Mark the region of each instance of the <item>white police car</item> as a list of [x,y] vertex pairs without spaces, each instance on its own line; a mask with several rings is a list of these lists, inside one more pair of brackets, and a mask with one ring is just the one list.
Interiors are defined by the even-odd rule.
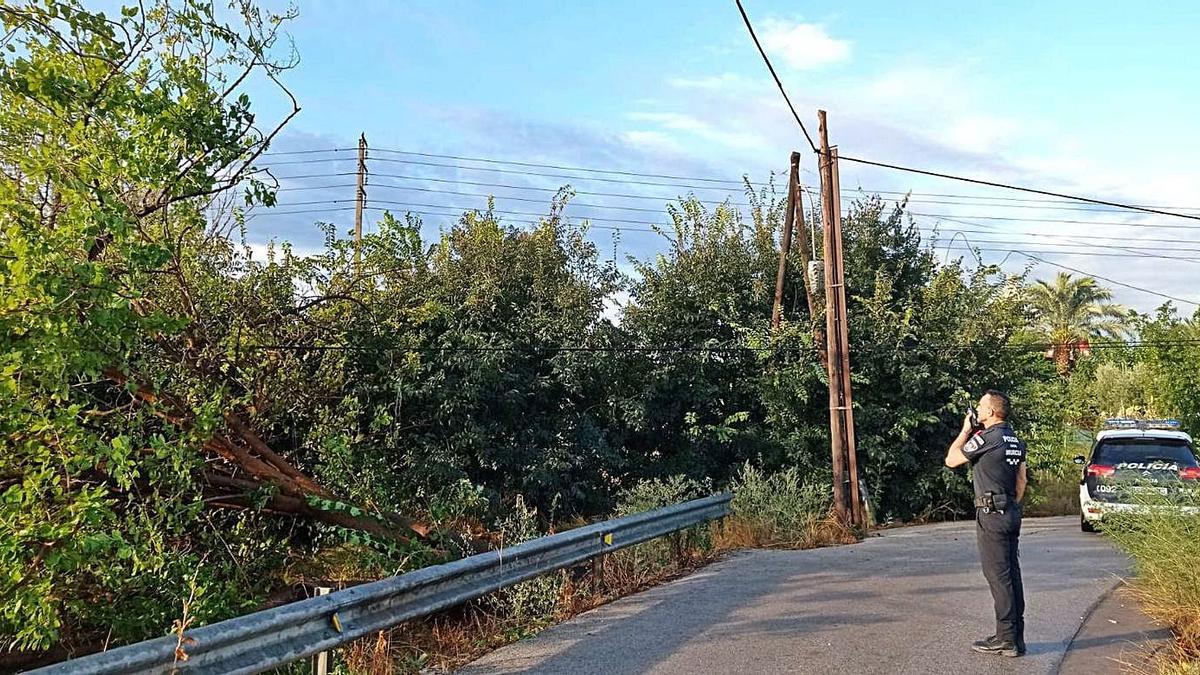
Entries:
[[[1109,419],[1098,434],[1089,459],[1079,456],[1074,458],[1075,463],[1084,467],[1080,488],[1081,530],[1092,533],[1106,513],[1136,512],[1146,507],[1137,505],[1139,494],[1153,494],[1169,497],[1179,496],[1185,492],[1195,494],[1200,484],[1200,468],[1191,437],[1181,429],[1177,420]],[[1200,513],[1200,507],[1180,507],[1190,513]]]

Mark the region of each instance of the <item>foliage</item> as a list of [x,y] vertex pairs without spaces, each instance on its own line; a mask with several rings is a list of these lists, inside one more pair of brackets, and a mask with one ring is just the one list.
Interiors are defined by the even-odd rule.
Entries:
[[733,515],[729,523],[723,524],[727,531],[744,527],[748,536],[743,545],[767,547],[806,548],[824,543],[824,531],[827,527],[832,506],[832,489],[827,485],[808,481],[794,466],[772,474],[766,474],[747,462],[741,468],[731,486],[734,494]]
[[[566,573],[560,571],[525,581],[488,596],[487,601],[496,613],[519,624],[548,621],[557,611],[562,594]],[[504,547],[510,547],[542,536],[536,516],[536,510],[527,506],[519,495],[513,505],[510,515],[500,522],[499,531],[501,538],[500,552],[502,556]]]
[[[847,534],[824,529],[831,472],[820,301],[810,315],[804,275],[792,264],[784,277],[784,325],[769,329],[784,204],[772,185],[747,192],[747,212],[682,195],[662,218],[663,254],[631,261],[637,273],[628,278],[590,242],[589,226],[562,215],[574,193],[564,187],[531,227],[506,224],[489,203],[425,239],[418,217],[385,215],[359,244],[327,223],[323,250],[301,256],[285,241],[272,243],[264,261],[245,244],[243,210],[275,203],[254,163],[281,125],[262,127],[239,88],[248,77],[277,82],[289,64],[271,56],[282,20],[239,0],[224,23],[205,2],[162,0],[109,17],[69,0],[0,6],[8,50],[0,53],[0,591],[0,635],[8,649],[81,651],[164,633],[179,616],[186,597],[193,625],[245,612],[297,580],[361,581],[528,539],[568,522],[655,508],[731,486],[750,544],[807,545]],[[1094,280],[1065,277],[1033,285],[996,267],[939,261],[900,203],[865,195],[847,208],[844,236],[857,444],[862,475],[880,520],[951,516],[970,512],[970,484],[941,461],[969,401],[990,386],[1012,393],[1018,430],[1029,440],[1034,496],[1071,477],[1079,434],[1107,415],[1133,413],[1179,415],[1192,430],[1200,424],[1200,328],[1168,307],[1135,323],[1150,348],[1098,352],[1058,378],[1036,343],[1125,334],[1127,317]],[[609,556],[597,597],[620,593],[683,568],[717,546],[705,527]],[[573,579],[557,576],[525,583],[490,600],[492,610],[542,622],[559,610]],[[617,316],[606,309],[624,292],[630,299]],[[822,234],[817,213],[800,236]]]
[[1060,272],[1052,283],[1040,279],[1029,287],[1029,295],[1035,318],[1034,329],[1052,345],[1060,373],[1066,373],[1078,344],[1097,338],[1118,339],[1131,335],[1130,311],[1123,306],[1111,303],[1112,293],[1090,277],[1073,278],[1070,273]]
[[1152,346],[1144,350],[1143,358],[1152,374],[1156,398],[1156,411],[1180,418],[1185,428],[1196,432],[1200,431],[1200,326],[1196,316],[1186,319],[1178,317],[1176,311],[1168,304],[1160,308],[1154,319],[1148,319],[1141,328],[1142,339]]
[[[285,66],[270,56],[281,17],[266,15],[248,4],[234,4],[232,25],[217,18],[210,4],[162,0],[123,8],[116,18],[83,8],[77,0],[48,0],[22,5],[0,5],[6,51],[0,53],[0,391],[0,491],[0,634],[9,648],[44,648],[60,642],[73,647],[105,636],[76,629],[109,627],[118,642],[169,626],[185,578],[197,577],[197,618],[242,611],[258,589],[253,558],[276,546],[270,537],[247,530],[257,518],[212,524],[200,517],[201,503],[194,476],[201,459],[197,451],[219,416],[217,389],[190,391],[186,424],[168,404],[137,404],[139,383],[112,374],[136,372],[152,342],[187,333],[185,315],[151,301],[143,289],[172,273],[181,242],[195,236],[210,198],[248,177],[253,159],[266,147],[274,131],[260,129],[239,86],[251,73],[274,77]],[[252,181],[248,200],[270,201],[261,184]]]

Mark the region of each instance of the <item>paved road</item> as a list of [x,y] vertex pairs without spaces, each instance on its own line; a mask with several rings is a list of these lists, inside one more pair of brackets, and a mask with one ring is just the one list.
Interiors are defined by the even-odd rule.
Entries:
[[1028,600],[1027,629],[1028,655],[1017,660],[971,653],[968,643],[992,632],[991,601],[978,562],[973,523],[951,523],[894,530],[856,545],[805,551],[742,551],[689,576],[588,612],[535,637],[491,653],[460,671],[474,675],[515,672],[556,673],[882,673],[1054,673],[1086,614],[1127,573],[1128,561],[1098,536],[1081,534],[1077,518],[1026,519],[1022,539],[1022,563]]

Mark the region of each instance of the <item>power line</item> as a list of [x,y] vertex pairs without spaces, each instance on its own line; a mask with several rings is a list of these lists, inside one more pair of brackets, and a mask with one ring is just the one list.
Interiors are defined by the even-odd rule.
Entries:
[[[464,212],[478,211],[478,209],[465,209],[448,212],[417,210],[419,208],[439,208],[439,205],[429,205],[407,204],[381,200],[375,202],[413,208],[405,208],[405,212],[422,216],[456,218],[461,218]],[[1129,259],[1129,255],[1122,254],[1048,248],[1027,249],[1042,255],[1054,255],[1096,258],[1114,257]],[[588,221],[591,229],[625,232],[637,232],[663,235],[663,233],[649,228],[627,227],[593,224],[589,221],[596,220],[621,223],[626,221],[581,216],[580,218]],[[1012,248],[978,247],[968,244],[964,246],[946,246],[947,250],[957,250],[1028,255],[1028,252]],[[253,214],[251,218],[260,215],[294,215],[352,211],[354,207],[346,206],[323,209],[308,209],[304,210]],[[1132,254],[1140,258],[1189,262],[1198,262],[1192,259],[1158,254],[1136,252]],[[545,214],[496,210],[492,212],[504,216],[509,215],[546,217]],[[995,242],[981,239],[982,243],[997,243],[1025,245],[1029,244],[1040,245],[1040,242]],[[365,207],[367,211],[389,211],[382,207]],[[519,220],[521,224],[537,225],[539,221],[529,221]],[[440,206],[440,208],[458,209],[459,207]],[[1151,293],[1155,292],[1131,286],[1137,290],[1144,290]]]
[[[927,197],[1015,203],[989,205],[1007,208],[1020,208],[1096,212],[1105,213],[1112,209],[1138,210],[1151,209],[1157,213],[1165,209],[1200,211],[1200,207],[1193,206],[1171,205],[1098,203],[1105,208],[1095,209],[1077,205],[1080,198],[1052,199],[1036,199],[974,194],[935,193],[871,189],[861,186],[857,189],[847,188],[841,191],[845,196],[864,193],[914,197],[922,203],[947,204],[972,204],[964,201],[942,202],[923,199]],[[551,164],[383,148],[378,148],[377,152],[432,158],[537,168],[555,169],[627,176],[744,185],[741,181],[704,177],[646,173],[589,167]],[[263,153],[271,156],[280,155],[309,154],[350,151],[356,148],[328,148],[330,149]],[[353,158],[328,157],[316,159],[272,163],[272,166],[300,163],[305,164],[353,160]],[[697,189],[710,189],[705,186],[667,183],[663,186]],[[482,167],[462,167],[451,164],[435,164],[447,168],[482,169]],[[635,198],[659,198],[640,195],[611,195]],[[527,186],[507,186],[516,189],[547,189]],[[414,180],[435,180],[426,177],[404,176]],[[756,183],[757,187],[768,184]],[[1164,215],[1186,215],[1174,213]],[[390,160],[404,163],[404,160]],[[1069,206],[1049,206],[1053,204]]]
[[[983,230],[960,230],[956,228],[944,231],[960,231],[976,234],[1011,234],[1015,235],[1054,238],[1088,239],[1106,241],[1124,241],[1147,242],[1177,244],[1184,243],[1200,243],[1200,242],[1175,238],[1141,238],[1131,239],[1127,236],[1105,235],[1086,235],[1072,234],[1066,235],[1031,232],[1015,232],[1004,230],[989,229]],[[937,220],[975,227],[993,227],[993,226],[942,216]],[[917,230],[936,232],[943,228],[935,227],[918,227]]]
[[1200,216],[1187,214],[1176,213],[1158,209],[1127,204],[1014,185],[944,173],[875,161],[846,155],[839,154],[839,159],[894,170],[969,183],[1029,193],[1042,195],[1148,213],[1195,220],[1200,220]]
[[[729,189],[713,186],[682,185],[670,183],[646,181],[636,181],[590,176],[577,176],[573,175],[484,167],[479,167],[383,157],[375,157],[372,161],[463,170],[468,170],[520,175],[623,184],[645,185],[675,187],[687,187],[691,189],[724,190]],[[698,179],[701,181],[741,187],[774,187],[769,183],[759,183],[746,180],[741,181],[724,179]],[[655,177],[648,173],[646,177]]]
[[[1127,254],[1107,252],[1092,252],[1073,250],[1065,250],[1053,248],[1045,248],[1043,249],[1027,249],[1034,252],[1049,255],[1062,255],[1092,258],[1108,258],[1108,257],[1129,259],[1132,257],[1159,260],[1172,260],[1188,262],[1193,262],[1194,259],[1149,253],[1131,253]],[[947,248],[953,248],[957,250],[990,252],[995,253],[1022,253],[1022,251],[1014,248],[1004,248],[972,246],[968,244],[947,245]],[[1026,246],[1030,244],[1037,245],[1043,245],[1037,242],[993,242],[1004,244]],[[1060,244],[1065,247],[1072,244]],[[982,241],[982,243],[994,243],[992,242]]]
[[[1057,245],[1075,248],[1121,250],[1133,252],[1140,257],[1145,257],[1196,262],[1192,258],[1164,255],[1149,255],[1140,251],[1163,252],[1183,251],[1190,252],[1200,252],[1200,248],[1122,246],[1083,243],[1061,243]],[[462,212],[479,209],[460,205],[425,204],[402,202],[391,200],[375,200],[379,203],[416,209],[439,208],[452,210],[456,213],[435,213],[412,211],[426,215],[454,217],[461,216]],[[642,212],[659,213],[659,210],[633,207],[611,206],[573,202],[566,205],[597,209],[625,210]],[[636,224],[666,225],[667,224],[650,221],[612,219],[584,214],[579,214],[578,218],[603,222],[618,222]],[[977,230],[973,231],[945,230],[951,233],[956,232],[978,234],[1016,234],[1064,239],[1063,235],[1048,235],[1037,233],[1008,233],[992,230],[985,231]],[[487,198],[484,194],[417,188],[400,188],[419,191],[482,198]],[[279,205],[285,207],[343,203],[351,201],[335,199],[292,203]],[[979,242],[992,244],[1023,245],[1044,245],[1040,242],[984,239]],[[543,218],[549,214],[496,209],[494,213]],[[1114,257],[1123,257],[1118,254],[1089,254],[1078,251],[1063,251],[1047,249],[1041,252]],[[503,197],[516,201],[540,203],[541,200],[516,197]],[[621,230],[655,232],[646,228],[602,228]],[[982,250],[994,251],[1003,250],[991,248]],[[917,228],[927,230],[931,228]]]
[[[469,211],[480,211],[484,209],[455,204],[431,204],[411,202],[398,202],[391,199],[376,199],[375,204],[386,204],[405,209],[414,214],[448,217],[460,217]],[[614,219],[610,217],[587,215],[575,215],[578,219],[597,222],[624,223],[624,225],[645,225],[665,227],[670,226],[671,222],[624,219]],[[1039,249],[1038,252],[1048,255],[1065,255],[1095,257],[1129,257],[1116,253],[1090,253],[1083,251],[1067,251],[1051,249]],[[523,216],[544,219],[550,214],[500,209],[492,209],[491,213],[499,215]],[[325,201],[297,202],[290,204],[281,204],[282,207],[306,205],[348,203],[350,199],[325,199]],[[608,227],[596,225],[597,229],[615,229],[619,231],[659,233],[654,229],[639,227]],[[1145,254],[1138,257],[1169,259],[1173,261],[1187,261],[1188,258]],[[1004,241],[1004,244],[1032,245],[1043,245],[1035,241]],[[991,252],[1009,252],[1009,249],[979,249]],[[576,204],[583,207],[603,209],[593,204]],[[449,209],[451,213],[440,211],[429,211],[420,209]]]
[[[727,346],[677,345],[637,346],[587,346],[573,345],[479,346],[361,345],[336,344],[326,345],[304,344],[263,344],[240,345],[242,350],[255,351],[341,352],[385,353],[397,351],[435,353],[606,353],[731,353],[754,352],[816,353],[816,347],[757,346],[741,345]],[[1200,345],[1200,339],[1179,339],[1175,340],[1090,342],[1088,348],[1094,350],[1133,348],[1158,348]],[[859,346],[854,350],[862,353],[890,351],[895,349],[916,350],[945,350],[977,348],[981,343],[945,343],[943,344],[885,345]],[[1052,342],[1034,343],[1010,343],[987,347],[1009,351],[1040,351],[1063,346]]]
[[[522,186],[450,179],[424,177],[399,174],[375,173],[375,177],[468,185],[479,187],[489,187],[555,193],[559,192],[562,188],[545,188],[530,186]],[[572,188],[571,191],[578,195],[638,199],[668,202],[680,200],[679,196],[672,197],[662,196],[576,190]],[[728,199],[722,200],[711,200],[695,199],[701,203],[711,205],[727,204],[738,207],[751,208],[750,204],[743,202],[734,202]],[[681,185],[670,185],[694,190],[697,186]],[[405,189],[401,186],[385,185],[383,186]]]
[[736,0],[737,6],[746,27],[763,60],[766,65],[778,88],[810,146],[813,152],[819,154],[816,146],[790,99],[770,60],[760,42],[755,32],[741,1]]
[[1097,279],[1111,283],[1116,283],[1117,286],[1122,286],[1153,295],[1170,300],[1174,300],[1178,303],[1186,303],[1190,305],[1200,306],[1198,301],[1175,297],[1175,295],[1170,295],[1153,291],[1149,288],[1144,288],[1120,281],[1079,269],[1076,269],[1063,264],[1051,262],[1033,255],[1024,251],[1012,251],[1028,258],[1032,258],[1036,261],[1040,262],[1080,274],[1087,276],[1093,276]]
[[[375,200],[375,203],[401,207],[412,213],[440,217],[461,217],[465,212],[480,211],[484,209],[464,205],[416,203],[391,200]],[[1130,251],[1141,257],[1168,260],[1193,261],[1189,258],[1141,252],[1190,251],[1200,252],[1200,249],[1103,245],[1099,244],[1076,244],[1060,243],[1059,246],[1089,249],[1113,249]],[[669,222],[611,218],[578,213],[577,218],[590,221],[636,225],[669,226]],[[1090,253],[1083,250],[1037,249],[1039,253],[1097,257],[1128,257],[1121,254],[1111,253]],[[532,217],[541,219],[551,215],[546,213],[516,211],[494,208],[491,212],[502,215]],[[279,204],[286,207],[349,203],[354,200],[333,199]],[[570,203],[567,205],[596,209],[611,209],[658,212],[653,209],[641,209],[633,207],[606,206],[581,203]],[[978,240],[979,242],[993,244],[1042,246],[1042,242],[1032,241],[992,240]],[[598,229],[658,233],[654,229],[635,227],[620,227],[593,225]],[[351,208],[347,206],[312,210],[278,212],[282,215],[302,214],[308,212],[337,211]],[[450,191],[426,190],[427,191],[483,198],[487,195]],[[1064,238],[1058,235],[1047,235],[1035,233],[1009,233],[1021,235]],[[980,250],[991,252],[1012,252],[1012,249],[980,248]],[[1001,231],[977,231],[967,231],[974,234],[1006,234]],[[451,212],[433,212],[421,209],[446,209]],[[531,199],[509,198],[520,201],[541,201]],[[386,210],[378,207],[371,210]]]
[[[381,188],[481,198],[493,197],[500,201],[509,200],[530,203],[545,203],[542,199],[505,195],[496,195],[419,187],[376,184],[375,188]],[[605,209],[649,213],[662,213],[662,209],[658,209],[617,205],[604,205],[579,202],[568,202],[567,206],[575,206],[584,208]],[[978,226],[981,225],[951,218],[942,214],[928,214],[916,212],[907,212],[914,216],[933,218],[941,218],[948,221]],[[321,201],[297,202],[282,206],[296,206],[339,202],[343,200],[319,200]],[[1007,234],[1018,234],[1028,236],[1052,237],[1065,239],[1067,235],[1048,235],[1040,233],[1013,232]],[[1079,238],[1096,239],[1124,239],[1116,237],[1100,237],[1079,235]],[[736,206],[737,205],[729,202],[705,201],[701,203]],[[1145,247],[1123,247],[1111,246],[1107,248],[1121,248],[1125,250],[1134,250]],[[348,186],[326,186],[311,189],[327,189],[331,187],[356,187],[351,185]],[[1171,240],[1156,240],[1161,242],[1180,243],[1176,238]],[[1173,247],[1169,250],[1187,250],[1200,252],[1200,249],[1181,249]],[[1027,220],[1031,222],[1043,222],[1041,219],[1013,219],[1017,220]],[[997,231],[978,231],[975,233],[984,234],[996,232]],[[1085,221],[1061,221],[1080,223]],[[558,192],[546,187],[544,190]],[[1044,222],[1059,222],[1052,219]],[[461,208],[454,206],[448,206],[445,208]],[[494,188],[499,186],[483,184]],[[1002,219],[995,217],[983,217],[993,219]],[[1191,226],[1170,226],[1187,228]],[[1105,224],[1100,221],[1095,224]]]
[[[996,244],[1024,245],[1028,244],[1041,245],[1050,244],[1075,248],[1125,250],[1134,251],[1169,252],[1200,252],[1200,248],[1196,248],[1125,246],[1110,244],[1078,243],[1066,243],[1069,239],[1064,241],[1046,242],[1011,240],[981,239],[975,239],[981,243]],[[1024,234],[1028,236],[1040,236],[1058,239],[1066,239],[1060,235],[1040,235],[1033,233],[1011,233],[995,231],[967,230],[952,229],[944,231],[948,233],[1001,235],[1008,234]]]
[[[1194,220],[1200,220],[1200,215],[1181,214],[1157,209],[1032,188],[910,167],[839,154],[839,159],[877,167],[980,185],[1065,199],[1069,200]],[[740,0],[736,0],[739,11],[759,51],[794,117],[815,153],[820,154],[803,124],[766,54],[756,36]]]
[[510,165],[531,168],[543,168],[634,177],[656,178],[676,180],[723,183],[732,182],[726,179],[634,172],[629,171],[564,165],[546,164],[509,160],[438,154],[390,149],[376,149],[380,152],[440,159],[448,159],[460,161],[470,161],[493,164]]
[[[475,166],[386,157],[373,157],[370,161],[440,168],[553,178],[572,180],[625,184],[671,187],[684,187],[692,189],[729,191],[727,187],[692,185],[655,181],[639,181],[593,176],[585,176],[522,170]],[[687,180],[742,187],[774,187],[769,183],[709,178],[691,178]],[[272,163],[272,166],[327,163],[331,161],[352,161],[348,159],[332,158],[301,160]],[[621,171],[622,175],[641,176],[653,178],[663,176],[660,174],[634,174]]]
[[1200,225],[1190,225],[1137,223],[1113,221],[1062,219],[1001,216],[990,216],[970,214],[956,215],[950,214],[925,213],[913,211],[907,211],[912,215],[933,218],[943,218],[949,220],[956,218],[967,218],[977,220],[985,220],[1013,222],[1055,223],[1087,225],[1102,225],[1157,229],[1180,229],[1191,230],[1200,229]]
[[357,148],[346,147],[348,148],[335,148],[317,149],[290,151],[270,151],[262,153],[261,156],[274,156],[297,155],[317,154],[322,153],[348,151],[355,151]]

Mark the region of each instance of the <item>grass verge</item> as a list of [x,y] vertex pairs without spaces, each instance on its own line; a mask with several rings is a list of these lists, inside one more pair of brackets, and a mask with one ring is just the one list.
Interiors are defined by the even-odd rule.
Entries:
[[1146,503],[1151,509],[1148,513],[1136,515],[1107,516],[1103,530],[1118,546],[1133,558],[1136,576],[1131,587],[1147,614],[1170,628],[1174,636],[1173,649],[1147,664],[1148,672],[1175,675],[1200,673],[1200,516],[1184,514],[1175,503],[1156,501]]

